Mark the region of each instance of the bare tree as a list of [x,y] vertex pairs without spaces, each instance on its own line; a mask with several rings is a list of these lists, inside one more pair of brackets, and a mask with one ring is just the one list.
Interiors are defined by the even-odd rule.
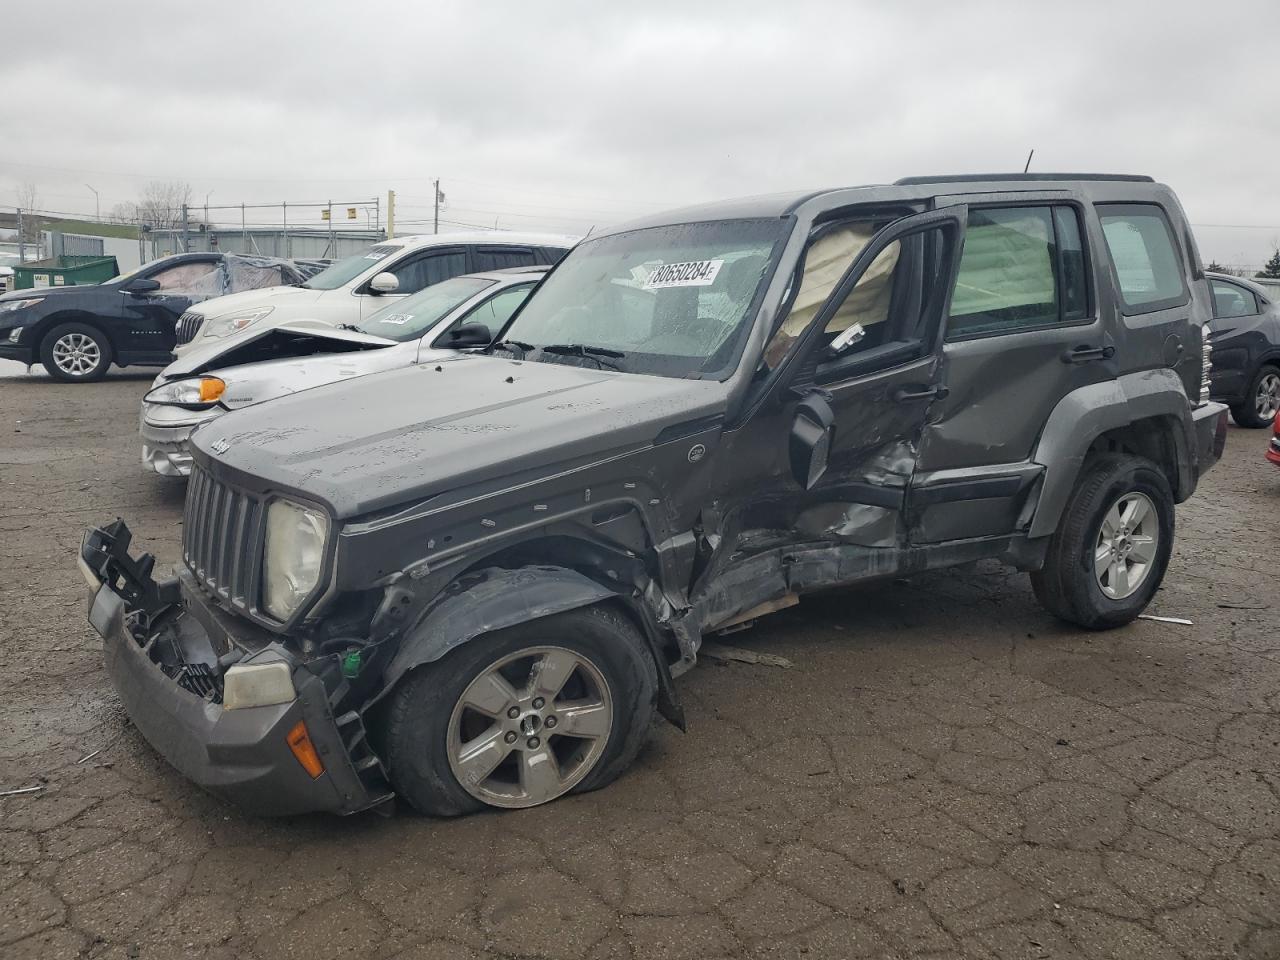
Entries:
[[37,187],[35,183],[29,181],[21,184],[18,190],[18,206],[24,211],[23,232],[23,240],[27,243],[34,243],[38,241],[40,232],[40,221],[34,211],[39,210],[40,200]]
[[181,227],[183,220],[183,207],[190,204],[191,188],[189,184],[179,181],[151,181],[144,186],[136,203],[117,204],[108,215],[114,219],[122,219],[160,229]]

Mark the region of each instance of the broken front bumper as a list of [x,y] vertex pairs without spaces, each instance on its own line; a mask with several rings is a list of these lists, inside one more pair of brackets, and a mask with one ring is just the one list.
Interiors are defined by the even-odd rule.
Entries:
[[142,441],[141,463],[162,476],[175,477],[186,477],[190,475],[192,464],[189,439],[196,428],[226,412],[216,407],[206,411],[193,411],[168,405],[143,403],[139,430]]
[[[219,663],[218,621],[206,610],[198,610],[197,588],[174,579],[157,581],[150,576],[153,560],[148,554],[136,561],[128,555],[129,529],[119,521],[107,527],[86,532],[78,565],[90,585],[89,621],[103,638],[106,670],[130,718],[149,743],[172,765],[198,785],[259,815],[285,815],[316,811],[351,813],[391,799],[381,767],[365,742],[363,723],[355,712],[336,718],[323,680],[292,660],[278,644],[271,645],[272,656],[290,662],[296,698],[285,703],[226,710],[221,701],[223,668]],[[313,777],[289,744],[301,722],[324,768]]]

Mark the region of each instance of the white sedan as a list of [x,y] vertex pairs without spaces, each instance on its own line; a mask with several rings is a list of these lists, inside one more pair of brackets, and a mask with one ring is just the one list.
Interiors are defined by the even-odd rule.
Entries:
[[442,281],[376,312],[358,324],[337,327],[304,319],[230,342],[213,342],[189,351],[163,371],[143,399],[140,422],[143,465],[166,477],[186,477],[192,468],[188,442],[193,430],[229,411],[340,380],[438,359],[462,348],[486,345],[527,297],[548,268],[541,266],[470,274]]

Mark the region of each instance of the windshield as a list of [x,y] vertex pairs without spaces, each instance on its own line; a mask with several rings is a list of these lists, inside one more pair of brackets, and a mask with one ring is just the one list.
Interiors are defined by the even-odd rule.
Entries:
[[341,287],[370,268],[376,262],[403,248],[398,244],[376,244],[353,256],[340,260],[324,269],[301,284],[304,288],[320,290],[332,290]]
[[[631,372],[683,377],[711,375],[728,366],[747,323],[748,311],[782,241],[787,221],[771,219],[719,221],[656,227],[585,241],[577,246],[544,281],[502,336],[505,341],[524,347],[581,346],[610,358],[599,365]],[[528,350],[528,359],[593,364],[589,357],[563,350]]]
[[460,305],[484,289],[494,285],[496,281],[473,277],[456,277],[436,284],[378,311],[359,323],[356,327],[362,332],[404,342],[420,337]]

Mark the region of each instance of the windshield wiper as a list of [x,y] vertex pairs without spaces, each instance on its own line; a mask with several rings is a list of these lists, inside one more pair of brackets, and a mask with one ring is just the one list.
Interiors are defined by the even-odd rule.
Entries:
[[495,342],[490,345],[489,349],[503,349],[512,352],[511,348],[514,347],[520,350],[522,355],[536,348],[532,345],[521,341],[508,339]]
[[621,351],[575,343],[576,344],[558,344],[544,345],[538,348],[543,352],[558,355],[576,356],[594,361],[601,368],[607,366],[611,369],[621,372],[623,367],[613,363],[607,363],[603,358],[621,359],[625,357],[625,353]]
[[340,323],[336,325],[337,329],[358,332],[363,332],[358,326],[348,323]]

